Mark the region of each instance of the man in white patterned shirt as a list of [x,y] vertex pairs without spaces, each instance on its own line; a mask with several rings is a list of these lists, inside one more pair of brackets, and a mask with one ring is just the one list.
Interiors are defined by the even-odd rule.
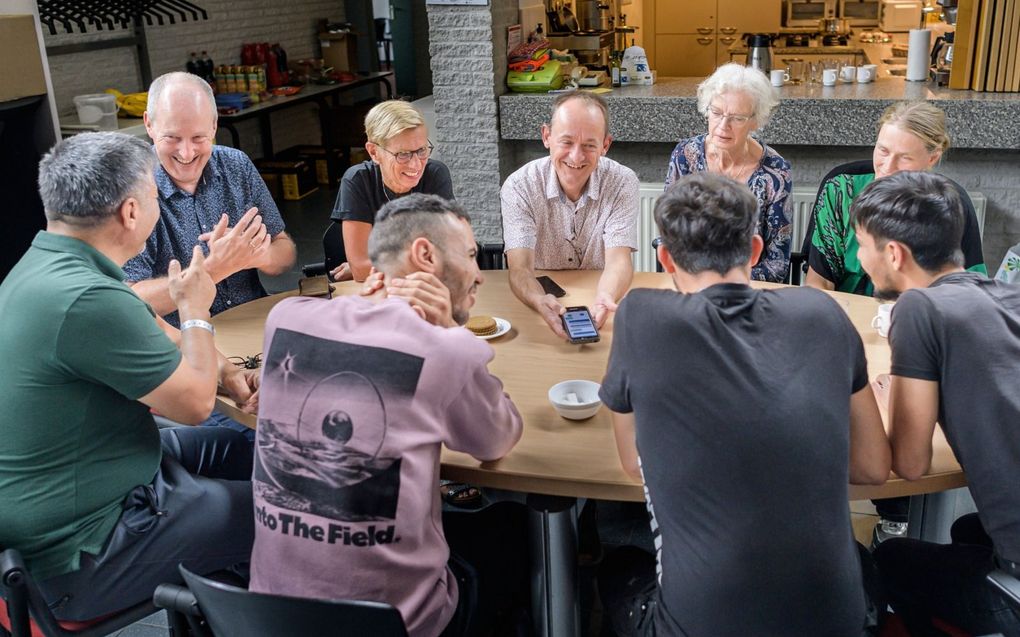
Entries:
[[558,336],[567,338],[559,319],[564,309],[554,296],[545,293],[535,277],[535,269],[603,269],[591,310],[597,326],[602,326],[630,285],[633,273],[631,254],[637,248],[635,226],[638,203],[638,178],[632,170],[604,156],[610,147],[608,111],[605,101],[594,94],[578,92],[561,95],[554,100],[550,122],[542,127],[542,139],[551,156],[529,162],[507,178],[501,190],[504,243],[510,274],[511,289],[520,300],[538,312]]

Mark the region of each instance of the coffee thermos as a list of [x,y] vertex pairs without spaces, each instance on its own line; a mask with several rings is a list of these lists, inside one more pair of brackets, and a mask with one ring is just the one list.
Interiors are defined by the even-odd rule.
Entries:
[[758,69],[768,76],[772,69],[772,54],[771,37],[767,34],[752,34],[748,36],[747,47],[746,66]]

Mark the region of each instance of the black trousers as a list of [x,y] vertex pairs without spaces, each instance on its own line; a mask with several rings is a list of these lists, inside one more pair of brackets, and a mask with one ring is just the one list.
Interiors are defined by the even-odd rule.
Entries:
[[968,514],[957,520],[951,530],[952,544],[939,544],[912,539],[897,538],[884,541],[873,553],[890,603],[915,637],[941,636],[945,634],[932,626],[932,618],[936,617],[970,633],[979,635],[1000,632],[1009,637],[1020,637],[1020,618],[1005,599],[985,578],[996,566],[992,542],[985,532],[976,514]]
[[181,427],[160,430],[163,455],[160,467],[151,483],[134,488],[125,498],[120,519],[99,555],[83,553],[79,570],[40,582],[40,589],[60,620],[87,620],[115,612],[150,598],[160,583],[181,581],[178,563],[200,574],[207,574],[249,562],[254,535],[254,522],[251,483],[252,463],[252,446],[241,433],[224,428]]

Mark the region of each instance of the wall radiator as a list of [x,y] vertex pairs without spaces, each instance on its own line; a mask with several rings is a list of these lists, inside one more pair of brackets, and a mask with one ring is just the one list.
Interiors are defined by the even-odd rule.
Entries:
[[[635,270],[641,272],[654,272],[656,268],[656,256],[650,242],[658,235],[653,216],[655,201],[663,193],[664,183],[642,183],[639,188],[638,251],[632,256]],[[802,186],[793,188],[792,251],[799,251],[807,229],[818,188]],[[974,205],[980,233],[983,239],[983,233],[987,201],[981,192],[967,191]]]

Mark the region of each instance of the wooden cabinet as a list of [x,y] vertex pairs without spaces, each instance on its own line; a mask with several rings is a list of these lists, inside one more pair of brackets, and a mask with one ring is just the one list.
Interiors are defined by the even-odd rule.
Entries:
[[655,5],[654,15],[656,24],[660,26],[656,33],[700,33],[704,35],[709,35],[715,31],[717,16],[717,0],[659,0]]
[[735,35],[739,38],[743,33],[774,33],[779,31],[781,26],[781,0],[717,0],[718,31],[724,35]]
[[668,34],[655,36],[656,48],[660,51],[683,52],[679,55],[660,55],[660,62],[653,67],[659,76],[686,77],[708,75],[715,67],[715,61],[717,57],[717,39],[715,35],[686,34]]
[[646,19],[646,50],[651,66],[661,76],[708,76],[717,66],[730,61],[729,48],[738,43],[743,33],[776,32],[780,29],[781,15],[781,0],[644,0],[644,12]]

